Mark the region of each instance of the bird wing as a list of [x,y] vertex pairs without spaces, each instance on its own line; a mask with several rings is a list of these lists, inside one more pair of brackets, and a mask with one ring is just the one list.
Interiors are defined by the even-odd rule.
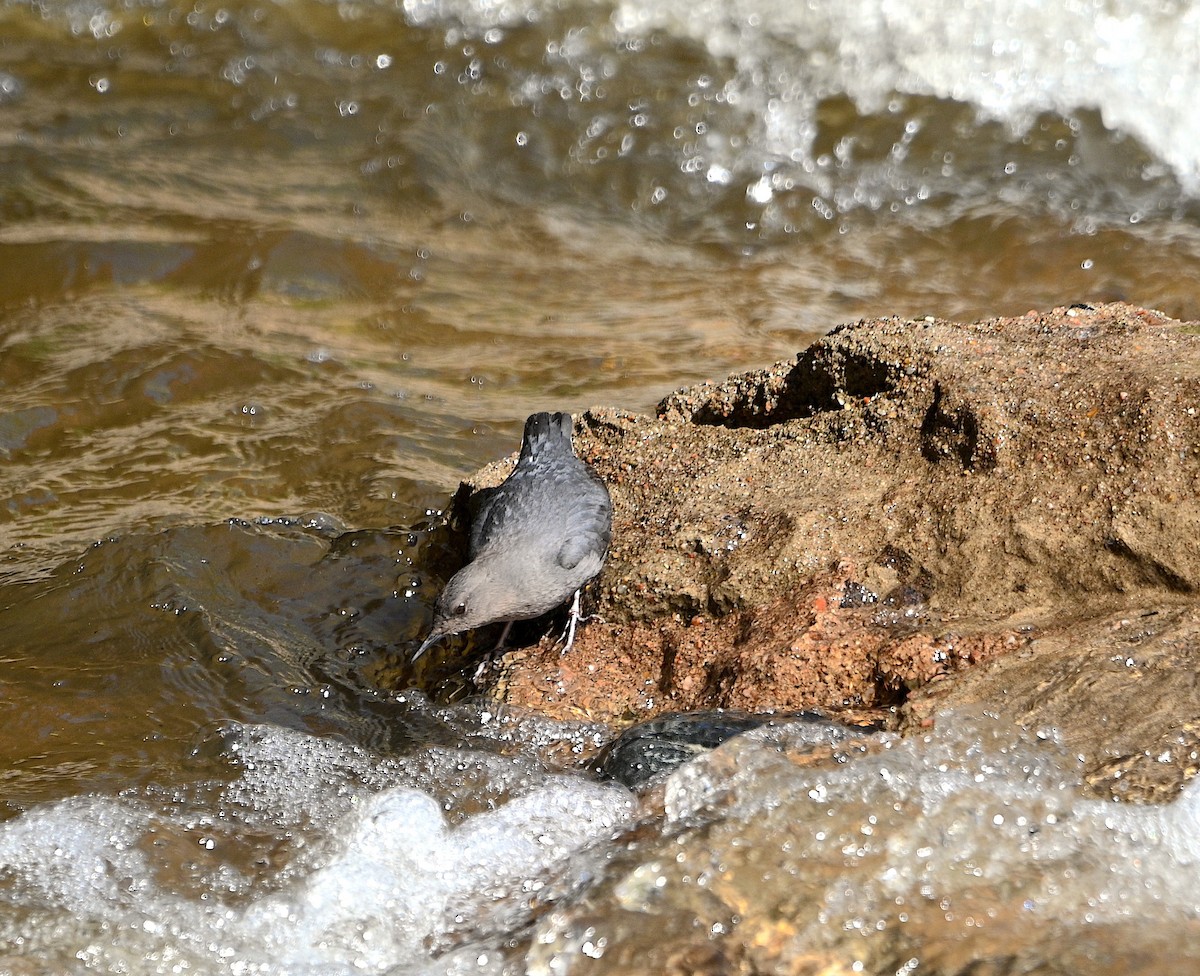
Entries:
[[473,561],[484,549],[497,545],[508,545],[526,526],[530,525],[531,502],[537,501],[531,495],[537,491],[537,482],[518,466],[501,486],[491,489],[484,489],[489,493],[482,501],[472,521],[469,540],[469,556]]
[[499,513],[494,511],[500,487],[490,487],[479,490],[473,500],[474,509],[471,519],[468,546],[468,560],[474,560],[490,536],[492,522]]
[[534,414],[527,423],[521,457],[506,481],[481,502],[470,531],[470,553],[472,560],[485,550],[539,552],[566,570],[594,566],[598,572],[611,541],[612,504],[606,486],[590,468],[575,456],[571,447],[571,423],[570,414]]
[[563,541],[557,555],[558,564],[567,569],[573,569],[587,557],[592,556],[602,561],[608,549],[611,539],[612,506],[608,491],[602,482],[589,472],[590,476],[585,487],[577,486],[571,497],[571,502],[562,508]]
[[468,548],[469,559],[473,559],[490,544],[507,541],[528,524],[528,515],[545,509],[540,493],[544,487],[542,483],[556,460],[569,464],[574,458],[572,443],[573,422],[570,413],[541,413],[532,414],[526,421],[518,463],[504,483],[497,487],[482,489],[474,496]]

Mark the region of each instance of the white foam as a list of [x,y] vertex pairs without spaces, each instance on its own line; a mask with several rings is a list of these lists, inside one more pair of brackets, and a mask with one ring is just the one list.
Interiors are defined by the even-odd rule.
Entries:
[[765,147],[782,161],[811,156],[815,104],[831,94],[845,93],[865,112],[880,111],[893,93],[933,96],[973,104],[987,118],[1001,120],[1020,133],[1042,112],[1069,114],[1088,107],[1098,110],[1106,127],[1135,136],[1193,192],[1200,190],[1200,112],[1195,111],[1195,92],[1200,89],[1200,4],[1152,4],[1131,0],[1098,3],[1082,0],[1050,5],[1033,0],[942,0],[916,4],[885,0],[847,0],[837,3],[798,3],[784,0],[625,0],[618,5],[613,24],[627,35],[658,29],[698,41],[715,57],[733,59],[741,81],[732,95],[760,119]]
[[21,901],[75,913],[92,906],[127,904],[136,886],[131,879],[144,878],[147,873],[137,844],[149,822],[148,813],[141,805],[109,797],[75,797],[53,805],[36,808],[14,820],[0,826],[0,866],[7,875],[20,877]]
[[[678,894],[688,912],[697,886],[665,878],[672,865],[685,875],[714,863],[735,878],[770,861],[778,890],[811,892],[797,901],[798,927],[813,944],[834,944],[847,925],[897,925],[898,905],[927,924],[942,904],[986,900],[1008,918],[1030,917],[1059,927],[1147,919],[1160,925],[1200,916],[1200,783],[1166,806],[1115,804],[1080,797],[1077,763],[1051,735],[1026,735],[985,716],[942,716],[929,736],[847,738],[842,763],[808,765],[793,758],[817,742],[804,724],[741,735],[669,776],[666,786],[667,829],[619,856],[614,834],[635,814],[625,789],[543,771],[527,760],[465,750],[429,749],[407,758],[382,758],[348,744],[265,727],[246,727],[228,740],[242,772],[237,781],[152,803],[149,796],[77,797],[33,809],[0,826],[0,940],[47,971],[78,970],[332,976],[343,973],[498,974],[508,971],[500,948],[514,934],[536,925],[531,951],[582,953],[587,924],[620,925]],[[555,909],[536,917],[531,906],[549,883]],[[583,892],[584,927],[575,932],[570,891]]]
[[450,21],[456,21],[474,29],[518,27],[523,22],[533,22],[540,18],[546,6],[536,0],[403,0],[404,15],[409,22],[419,26]]
[[[477,936],[491,925],[514,925],[544,873],[630,817],[632,804],[625,789],[532,770],[528,763],[452,750],[423,753],[416,761],[380,759],[346,744],[260,727],[245,730],[235,746],[246,776],[215,797],[215,811],[156,809],[136,798],[79,797],[41,807],[0,826],[0,864],[4,865],[4,893],[19,911],[0,913],[0,934],[30,954],[59,963],[85,958],[102,969],[137,958],[137,971],[263,974],[378,972],[406,966],[427,972],[431,949],[464,927]],[[250,823],[260,830],[273,824],[280,837],[293,839],[296,857],[246,884],[228,884],[236,870],[212,872],[202,890],[173,888],[171,872],[155,861],[156,840],[210,843],[218,852]],[[445,809],[465,768],[471,769],[477,803],[487,796],[486,769],[519,769],[500,788],[514,797],[452,824]],[[442,798],[412,786],[379,786],[389,772],[400,778],[443,780]],[[440,967],[449,973],[464,959],[451,954]],[[477,950],[470,957],[473,972],[486,972]],[[213,828],[201,835],[192,830],[200,819]]]

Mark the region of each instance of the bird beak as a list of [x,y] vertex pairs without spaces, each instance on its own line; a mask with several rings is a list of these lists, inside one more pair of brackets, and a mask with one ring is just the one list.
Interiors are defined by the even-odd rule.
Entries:
[[433,645],[445,635],[434,631],[425,639],[411,659],[410,663],[416,661],[424,654],[427,649]]

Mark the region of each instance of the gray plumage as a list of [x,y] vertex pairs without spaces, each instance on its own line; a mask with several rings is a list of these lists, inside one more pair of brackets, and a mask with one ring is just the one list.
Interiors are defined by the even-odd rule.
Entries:
[[496,622],[528,619],[542,615],[574,597],[567,647],[572,643],[578,612],[578,591],[600,572],[611,540],[611,501],[605,484],[573,453],[571,415],[564,413],[536,413],[527,419],[517,466],[501,486],[484,492],[470,529],[468,563],[451,578],[436,601],[432,630],[414,656],[414,660],[439,638]]

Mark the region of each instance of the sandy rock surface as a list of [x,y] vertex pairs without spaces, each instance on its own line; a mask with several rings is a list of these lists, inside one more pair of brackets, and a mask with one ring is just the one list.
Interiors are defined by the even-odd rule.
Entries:
[[[666,710],[701,708],[887,710],[897,726],[926,724],[961,702],[1000,710],[1022,724],[1059,726],[1078,747],[1098,792],[1140,798],[1170,795],[1194,769],[1200,716],[1200,610],[1200,326],[1120,303],[966,323],[881,319],[840,326],[789,363],[671,394],[652,418],[598,408],[580,418],[575,446],[609,485],[615,506],[614,541],[607,566],[591,592],[592,620],[564,657],[550,640],[510,651],[484,677],[501,700],[557,715],[627,723]],[[475,487],[502,481],[511,460],[484,469]]]

